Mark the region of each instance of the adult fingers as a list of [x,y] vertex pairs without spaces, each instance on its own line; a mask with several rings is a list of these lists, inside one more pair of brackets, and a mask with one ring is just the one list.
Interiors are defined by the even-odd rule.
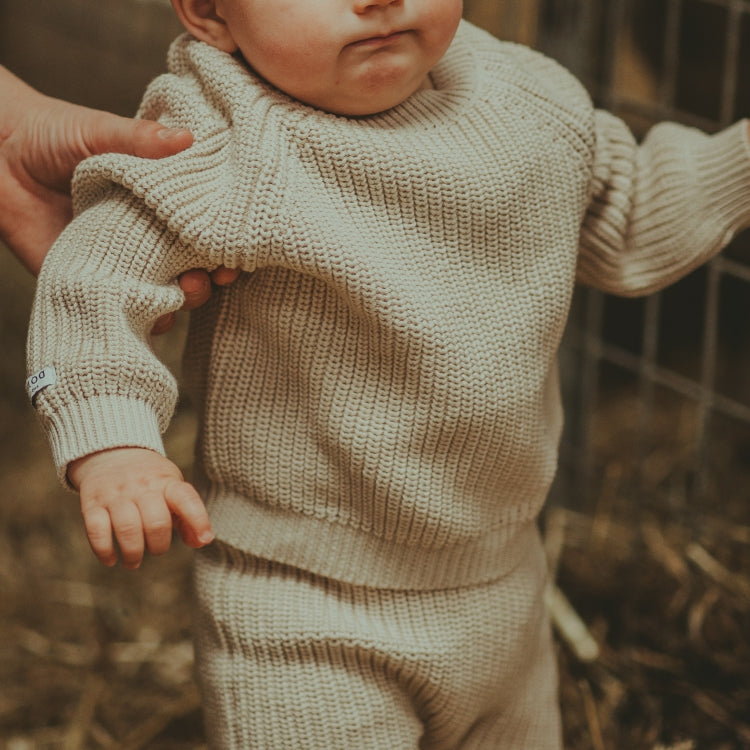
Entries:
[[47,252],[64,228],[68,220],[68,214],[63,204],[58,211],[53,205],[39,207],[35,213],[36,221],[26,221],[14,227],[6,228],[0,219],[0,238],[4,240],[11,251],[32,275],[38,275]]
[[240,274],[240,269],[236,268],[229,268],[222,266],[220,266],[211,273],[211,279],[216,285],[225,286],[234,283]]
[[179,153],[193,144],[193,136],[188,130],[168,128],[160,124],[144,120],[136,121],[133,140],[134,146],[134,155],[147,158],[161,158]]
[[11,250],[33,275],[37,276],[43,260],[49,248],[72,217],[72,206],[70,196],[45,187],[24,174],[13,174],[4,165],[0,154],[0,205],[3,209],[0,213],[0,236]]
[[173,313],[169,313],[162,316],[156,320],[151,330],[151,335],[161,335],[167,332],[173,328],[176,322],[176,315]]
[[193,269],[182,273],[178,280],[185,298],[183,305],[183,309],[188,310],[194,309],[204,304],[209,298],[211,294],[211,279],[207,271],[200,269]]
[[[184,295],[183,310],[189,311],[198,308],[207,302],[211,295],[211,282],[215,275],[219,280],[218,285],[226,285],[232,283],[239,274],[239,270],[221,267],[211,274],[202,269],[192,269],[185,272],[178,278],[179,285]],[[173,312],[158,318],[151,331],[151,335],[160,335],[172,329],[176,321],[176,317]]]
[[[177,279],[184,295],[183,310],[189,311],[198,308],[207,302],[211,295],[211,282],[224,287],[234,282],[240,274],[240,269],[230,269],[222,266],[210,273],[202,269],[192,269],[185,272]],[[158,318],[151,331],[151,335],[160,335],[167,332],[173,328],[177,319],[173,312]]]
[[175,154],[190,146],[194,140],[192,134],[184,129],[172,129],[151,121],[130,119],[103,112],[93,112],[89,110],[81,119],[81,135],[89,154],[112,152],[128,154],[146,158],[161,158]]

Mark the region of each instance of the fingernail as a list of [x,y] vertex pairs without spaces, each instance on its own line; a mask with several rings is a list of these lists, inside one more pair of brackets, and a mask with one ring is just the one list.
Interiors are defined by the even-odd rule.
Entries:
[[159,137],[165,140],[169,141],[177,139],[189,134],[189,131],[183,129],[163,128],[158,133]]
[[210,532],[204,532],[199,535],[198,539],[202,544],[206,545],[212,542],[215,536]]

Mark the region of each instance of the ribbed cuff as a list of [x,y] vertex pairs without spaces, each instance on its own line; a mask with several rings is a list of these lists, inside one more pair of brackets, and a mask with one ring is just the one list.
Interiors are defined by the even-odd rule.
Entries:
[[119,396],[100,396],[73,403],[64,410],[45,415],[43,426],[50,444],[54,460],[61,482],[69,487],[66,475],[68,463],[95,452],[118,447],[137,447],[150,449],[165,454],[156,414],[146,402]]
[[726,243],[738,231],[750,225],[750,143],[748,139],[748,122],[744,120],[704,140],[696,156],[700,187],[706,197],[707,214],[723,234],[722,244]]

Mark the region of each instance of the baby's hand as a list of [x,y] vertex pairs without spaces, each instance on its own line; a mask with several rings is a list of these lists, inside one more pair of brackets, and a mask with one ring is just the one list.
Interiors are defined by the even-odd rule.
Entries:
[[205,506],[194,488],[184,480],[180,470],[168,459],[153,451],[139,448],[120,448],[92,454],[71,463],[68,469],[68,478],[79,491],[84,522],[89,540],[96,557],[105,565],[112,566],[117,563],[116,539],[124,567],[134,569],[141,564],[145,550],[154,555],[163,554],[169,549],[173,526],[177,528],[183,541],[190,547],[199,548],[211,542],[213,535]]

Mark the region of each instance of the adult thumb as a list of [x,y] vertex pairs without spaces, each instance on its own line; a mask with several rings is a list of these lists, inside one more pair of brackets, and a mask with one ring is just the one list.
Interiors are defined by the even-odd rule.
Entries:
[[193,136],[188,130],[169,128],[159,123],[122,117],[103,112],[94,118],[88,118],[83,125],[85,133],[83,140],[91,155],[109,152],[128,154],[146,158],[161,158],[175,154],[189,147],[193,141]]

